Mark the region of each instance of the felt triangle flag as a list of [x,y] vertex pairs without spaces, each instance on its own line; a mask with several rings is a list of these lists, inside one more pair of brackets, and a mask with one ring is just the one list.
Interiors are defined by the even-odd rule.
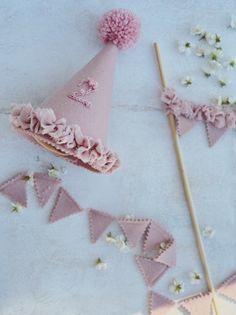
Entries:
[[108,214],[94,209],[90,209],[89,212],[89,218],[90,234],[91,242],[94,243],[96,242],[106,229],[112,222],[115,218],[112,216]]
[[174,267],[176,264],[176,244],[174,240],[173,240],[170,246],[168,247],[156,258],[154,260],[159,262],[165,264],[170,267]]
[[177,129],[179,136],[181,136],[188,132],[189,131],[196,125],[196,121],[195,120],[191,120],[186,118],[183,116],[179,116],[177,119],[176,117]]
[[181,304],[182,307],[188,312],[192,315],[211,315],[211,309],[212,299],[212,295],[210,294],[200,294],[196,296],[183,301]]
[[233,275],[233,276],[228,279],[222,284],[218,290],[218,292],[222,294],[227,297],[236,301],[236,274]]
[[[152,315],[167,315],[170,310],[175,306],[175,303],[167,298],[161,295],[154,292],[150,292],[149,295],[149,314]],[[201,315],[205,315],[203,314],[198,314]]]
[[165,231],[158,223],[152,220],[150,224],[147,229],[144,242],[143,251],[146,252],[153,251],[151,250],[157,249],[157,247],[160,243],[165,242],[166,242],[172,238],[170,234]]
[[148,287],[152,287],[156,282],[156,281],[160,279],[160,278],[165,272],[168,268],[168,266],[162,263],[160,263],[150,258],[140,256],[136,256],[136,261],[140,270],[142,273],[144,277],[144,279]]
[[34,177],[33,175],[34,181],[34,185],[39,203],[41,207],[44,207],[58,186],[61,182],[61,180],[57,178],[47,175],[49,174],[39,173],[34,173]]
[[227,128],[218,128],[214,127],[211,123],[206,123],[206,128],[208,139],[209,145],[210,147],[214,145],[223,135],[226,132]]
[[118,220],[118,222],[126,237],[128,242],[129,246],[134,247],[136,246],[141,239],[145,232],[150,222],[150,220],[134,219],[128,219],[122,218]]
[[83,210],[77,203],[69,194],[66,190],[61,187],[60,187],[56,201],[51,213],[49,220],[52,223],[68,216],[82,211]]
[[19,203],[22,207],[27,207],[27,198],[26,189],[27,181],[23,178],[28,175],[25,173],[21,173],[0,185],[0,192],[6,196],[13,202]]

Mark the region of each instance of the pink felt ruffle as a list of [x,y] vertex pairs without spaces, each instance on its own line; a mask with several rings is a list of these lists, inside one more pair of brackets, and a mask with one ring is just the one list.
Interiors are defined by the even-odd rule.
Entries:
[[80,164],[79,161],[90,166],[93,169],[99,172],[106,173],[110,173],[120,166],[120,162],[118,156],[103,145],[100,140],[96,140],[90,137],[83,135],[79,125],[68,125],[65,118],[57,118],[53,110],[49,108],[38,108],[34,110],[31,104],[26,104],[14,107],[11,114],[11,122],[14,127],[28,136],[32,136],[36,135],[42,141],[54,147],[60,151],[67,154],[66,159],[76,164]]
[[184,117],[190,120],[201,121],[206,122],[204,123],[209,123],[216,128],[231,128],[236,129],[236,112],[231,108],[223,108],[220,106],[208,104],[196,104],[192,102],[179,98],[176,94],[175,89],[167,88],[162,91],[161,99],[164,105],[164,108],[167,113],[171,113],[177,118]]

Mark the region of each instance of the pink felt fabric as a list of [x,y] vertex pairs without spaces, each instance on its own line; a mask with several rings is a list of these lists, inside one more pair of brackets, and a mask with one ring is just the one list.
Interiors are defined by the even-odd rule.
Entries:
[[[31,104],[15,107],[12,112],[11,117],[11,121],[14,127],[27,138],[37,136],[38,140],[54,147],[61,152],[67,155],[65,158],[76,165],[80,165],[95,171],[105,173],[110,173],[119,167],[120,163],[117,155],[106,147],[106,140],[108,131],[109,113],[110,115],[113,79],[118,51],[118,49],[113,43],[108,43],[85,67],[74,75],[65,85],[42,103],[40,107],[33,111]],[[93,93],[86,93],[81,83],[87,81],[91,86],[94,81],[98,86],[94,89]],[[84,94],[81,102],[74,96]],[[84,106],[84,104],[92,104],[92,106]]]
[[208,138],[209,146],[213,146],[224,134],[226,132],[227,128],[222,128],[220,129],[215,127],[210,123],[206,123],[206,127],[207,133]]
[[149,252],[155,249],[161,242],[165,242],[173,238],[172,237],[169,233],[168,233],[156,222],[152,220],[150,224],[147,229],[145,236],[144,244],[143,249],[144,252]]
[[219,287],[218,292],[235,301],[236,303],[236,274],[235,274],[229,278]]
[[21,173],[16,176],[13,177],[7,181],[0,185],[0,192],[9,198],[12,202],[19,203],[22,207],[27,207],[27,200],[26,187],[27,183],[25,179],[24,181],[24,176],[28,175],[26,174],[28,173]]
[[57,178],[50,176],[47,174],[41,173],[37,173],[36,171],[33,176],[34,181],[34,185],[39,203],[41,207],[44,207],[52,195],[58,187],[61,182],[61,180]]
[[180,116],[176,119],[177,123],[177,129],[179,136],[181,136],[185,134],[191,130],[196,124],[196,121],[188,119],[183,116]]
[[118,224],[119,224],[127,239],[129,246],[133,247],[137,246],[138,242],[140,241],[146,230],[149,224],[150,224],[150,220],[146,219],[142,220],[136,219],[130,219],[120,218],[122,219],[118,219]]
[[66,217],[71,215],[82,211],[83,210],[64,188],[60,187],[56,201],[51,213],[49,220],[52,223]]
[[171,244],[156,258],[154,258],[154,260],[164,264],[168,266],[169,267],[174,267],[176,264],[176,244],[174,240],[172,240]]
[[115,219],[114,217],[108,214],[94,209],[90,209],[89,212],[89,220],[90,234],[91,242],[94,243],[96,242],[106,229]]
[[[152,315],[167,315],[175,305],[175,303],[167,298],[159,294],[154,292],[150,292],[149,295],[149,314]],[[203,314],[198,314],[201,315],[205,315]]]
[[194,297],[184,300],[180,305],[192,315],[211,315],[211,309],[212,299],[212,295],[210,294],[201,294]]
[[143,275],[145,282],[148,287],[152,287],[161,277],[167,270],[169,268],[168,266],[164,264],[149,258],[140,256],[136,256],[136,261],[139,268]]

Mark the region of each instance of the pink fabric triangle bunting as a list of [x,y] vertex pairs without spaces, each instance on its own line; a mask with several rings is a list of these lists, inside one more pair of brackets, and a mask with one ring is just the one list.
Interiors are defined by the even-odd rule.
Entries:
[[195,120],[191,120],[186,118],[183,116],[178,116],[180,117],[176,118],[176,123],[177,129],[179,136],[181,136],[185,134],[189,131],[196,125],[196,121]]
[[143,249],[144,253],[145,252],[153,251],[151,250],[157,249],[157,247],[161,242],[165,242],[171,239],[172,238],[170,234],[169,234],[156,222],[152,220],[146,231]]
[[226,132],[227,128],[218,128],[214,127],[211,123],[206,123],[206,128],[207,134],[209,145],[210,147],[214,145],[223,135]]
[[83,210],[77,203],[69,194],[66,190],[61,187],[60,187],[56,201],[51,213],[49,220],[52,223],[68,216],[82,211]]
[[143,219],[145,220],[139,219],[128,219],[122,218],[117,220],[126,237],[128,242],[129,246],[134,247],[136,246],[141,239],[145,232],[150,222],[150,220]]
[[219,287],[218,292],[231,299],[235,301],[236,301],[236,274],[235,274],[228,279]]
[[94,243],[96,242],[106,229],[115,219],[114,217],[108,214],[94,209],[90,209],[89,212],[89,218],[90,234],[91,242]]
[[34,177],[33,175],[34,181],[34,185],[39,203],[41,207],[44,207],[46,203],[47,203],[51,196],[55,191],[58,186],[61,182],[61,180],[57,178],[47,175],[49,174],[39,173],[34,173]]
[[0,192],[6,196],[13,202],[18,203],[23,207],[27,207],[27,200],[26,187],[27,183],[25,179],[23,178],[28,174],[26,173],[21,173],[16,176],[12,178],[0,185]]
[[149,288],[150,287],[151,287],[156,283],[169,267],[166,265],[162,263],[160,263],[150,258],[140,256],[136,256],[136,261],[140,270],[142,273],[144,277],[145,282]]
[[[170,310],[175,306],[175,302],[174,302],[163,296],[154,292],[150,292],[149,295],[149,314],[152,315],[167,315]],[[201,315],[203,315],[202,313]]]
[[188,312],[192,315],[210,315],[211,313],[212,295],[210,294],[200,294],[196,296],[183,301],[182,303],[181,301],[181,306]]
[[159,262],[165,264],[170,267],[174,267],[176,264],[176,244],[174,240],[173,240],[169,247],[168,247],[156,258],[154,260]]

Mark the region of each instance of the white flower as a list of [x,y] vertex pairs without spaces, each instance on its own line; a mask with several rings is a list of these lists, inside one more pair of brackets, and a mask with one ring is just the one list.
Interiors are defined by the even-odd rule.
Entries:
[[236,59],[234,58],[227,60],[224,64],[227,69],[227,70],[231,70],[236,68]]
[[189,276],[191,284],[197,284],[201,281],[202,277],[202,276],[199,272],[193,271],[194,272],[190,272]]
[[19,203],[11,203],[12,211],[12,212],[16,212],[17,213],[21,212],[21,211],[23,208],[21,204]]
[[183,291],[184,293],[184,283],[182,281],[178,281],[175,279],[173,279],[169,287],[170,292],[171,292],[177,295],[182,293]]
[[116,241],[115,245],[121,250],[119,251],[128,251],[129,249],[128,243],[126,238],[124,237],[125,236],[121,234],[121,235],[116,236]]
[[214,75],[215,75],[215,71],[212,67],[208,66],[210,67],[203,67],[202,70],[204,74],[204,76],[208,78]]
[[195,55],[199,57],[204,57],[208,55],[209,55],[209,50],[206,49],[202,47],[197,47],[195,51]]
[[219,77],[218,81],[221,87],[224,87],[230,83],[230,82],[227,78]]
[[235,15],[231,15],[231,19],[229,27],[233,29],[236,29],[236,16]]
[[212,70],[216,72],[217,71],[222,68],[222,64],[221,63],[219,60],[210,60],[209,65]]
[[193,46],[191,42],[189,41],[180,41],[178,44],[178,48],[179,52],[185,54],[187,56],[191,54],[191,50]]
[[116,244],[117,240],[116,240],[115,236],[112,236],[114,235],[110,232],[108,232],[105,237],[105,238],[107,242],[108,243],[112,244]]
[[215,234],[215,230],[210,226],[205,226],[202,232],[203,236],[207,238],[212,238]]
[[51,163],[49,168],[48,169],[48,175],[54,177],[59,177],[59,173],[60,173],[58,169]]
[[200,37],[204,36],[205,32],[199,25],[192,27],[191,30],[191,34],[195,36],[200,36]]
[[181,79],[181,84],[188,87],[188,86],[192,85],[193,81],[191,77],[189,76],[187,76]]
[[108,267],[106,262],[105,262],[100,258],[98,258],[95,263],[95,268],[98,270],[106,270],[107,268]]
[[217,34],[214,34],[206,32],[206,35],[205,35],[207,43],[211,46],[220,47],[221,43],[221,36]]
[[234,105],[236,104],[236,100],[232,99],[234,98],[229,97],[225,97],[219,96],[217,100],[217,105],[221,106],[230,105]]
[[34,173],[32,172],[28,172],[23,178],[26,182],[32,186],[34,186],[34,182],[33,177]]

